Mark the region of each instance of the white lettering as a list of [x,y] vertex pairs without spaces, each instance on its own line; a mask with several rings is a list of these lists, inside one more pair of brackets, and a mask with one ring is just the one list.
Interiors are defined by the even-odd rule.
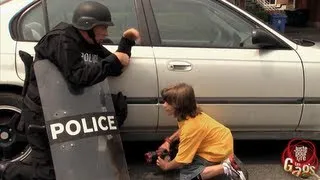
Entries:
[[308,148],[304,146],[300,147],[295,147],[295,151],[294,149],[296,159],[298,162],[305,161],[306,161],[306,157],[308,150]]
[[114,121],[114,116],[108,116],[108,118],[109,126],[110,130],[116,130],[117,128],[117,126],[111,126],[116,123]]
[[92,62],[96,63],[97,61],[98,63],[98,55],[95,55],[94,53],[92,60]]
[[89,56],[89,54],[87,53],[85,53],[84,58],[84,60],[89,62],[90,61]]
[[81,56],[82,58],[85,62],[90,63],[97,63],[99,59],[99,56],[97,54],[83,53],[82,51]]
[[86,120],[85,118],[80,119],[82,120],[82,122],[84,133],[88,133],[93,132],[93,129],[91,128],[88,129],[87,125]]
[[310,166],[310,170],[312,176],[313,175],[315,174],[315,166]]
[[[67,122],[66,126],[66,130],[69,135],[73,136],[79,134],[81,130],[81,126],[79,122],[75,120],[71,120]],[[74,131],[72,131],[70,127],[73,123],[76,127],[76,130]]]
[[[106,115],[100,115],[102,116],[83,117],[76,120],[75,119],[67,121],[63,123],[56,123],[49,125],[50,127],[51,132],[52,136],[52,140],[57,140],[59,134],[59,138],[63,137],[63,140],[67,140],[71,137],[66,137],[69,136],[76,136],[82,134],[88,134],[93,132],[97,132],[105,134],[106,133],[102,131],[117,131],[118,129],[115,118],[113,115],[108,116]],[[91,121],[89,119],[90,117]]]
[[50,126],[52,137],[53,139],[57,139],[57,135],[60,134],[64,131],[64,127],[63,124],[59,123],[54,123],[56,124],[51,124]]
[[108,126],[105,126],[105,128],[102,124],[102,120],[106,121],[106,117],[104,116],[100,116],[98,120],[98,124],[101,130],[106,131],[108,130]]
[[301,167],[297,167],[293,168],[296,169],[292,171],[292,174],[298,177],[300,176],[302,171]]
[[98,131],[97,122],[95,117],[92,117],[93,127],[95,132]]
[[284,170],[288,172],[292,172],[293,168],[293,164],[292,166],[293,160],[290,158],[286,158],[284,164]]
[[309,173],[310,171],[310,166],[308,165],[303,165],[302,170],[304,173]]

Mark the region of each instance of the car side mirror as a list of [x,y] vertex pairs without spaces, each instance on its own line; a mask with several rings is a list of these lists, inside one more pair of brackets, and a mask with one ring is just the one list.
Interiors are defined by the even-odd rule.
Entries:
[[280,44],[277,39],[276,39],[271,35],[265,31],[260,29],[254,29],[252,32],[252,42],[253,44],[258,46],[262,48],[271,48],[278,47]]

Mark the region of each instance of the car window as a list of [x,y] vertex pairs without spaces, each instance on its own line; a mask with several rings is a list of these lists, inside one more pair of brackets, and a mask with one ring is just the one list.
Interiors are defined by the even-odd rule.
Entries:
[[[95,0],[98,2],[107,6],[111,12],[112,20],[115,25],[108,28],[109,32],[109,36],[108,37],[114,44],[118,44],[123,32],[127,29],[132,27],[138,29],[137,17],[135,12],[134,1],[130,0]],[[82,2],[87,0],[47,0],[48,13],[49,21],[49,28],[51,29],[55,26],[62,21],[64,22],[71,23],[72,21],[73,12],[77,5]]]
[[22,38],[26,41],[36,41],[40,40],[42,36],[44,36],[46,32],[45,27],[43,12],[42,4],[40,3],[33,5],[25,14],[24,13],[21,17],[19,28],[19,31]]
[[162,45],[175,46],[206,47],[232,47],[236,48],[243,47],[252,47],[251,38],[251,33],[255,26],[249,22],[248,22],[240,16],[219,2],[207,0],[151,0],[151,3],[158,28]]

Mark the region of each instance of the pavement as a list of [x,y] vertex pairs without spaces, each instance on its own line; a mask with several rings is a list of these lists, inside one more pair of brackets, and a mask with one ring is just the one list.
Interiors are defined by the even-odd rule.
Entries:
[[[275,140],[271,141],[235,141],[235,151],[237,156],[241,159],[249,173],[249,180],[298,180],[303,178],[298,178],[284,171],[280,160],[282,152],[285,148],[288,142],[286,141],[278,141]],[[146,152],[151,150],[159,145],[159,142],[136,142],[132,143],[126,143],[124,144],[126,151],[127,160],[130,174],[130,180],[179,180],[179,171],[173,171],[164,173],[157,168],[157,166],[144,163],[143,154]],[[320,141],[316,141],[316,146],[319,150],[320,146]],[[309,177],[308,180],[320,180],[315,177]],[[320,152],[318,149],[318,159],[320,156]],[[317,174],[320,175],[320,170],[318,170]],[[128,147],[134,147],[135,149],[131,149]]]
[[295,27],[287,26],[285,29],[285,35],[294,39],[301,39],[301,38],[314,41],[316,42],[320,42],[320,30],[319,28],[309,27]]
[[[303,178],[299,178],[285,172],[280,164],[276,163],[275,164],[269,163],[265,164],[258,163],[254,164],[246,164],[246,168],[249,174],[249,180],[300,180]],[[129,164],[130,178],[132,180],[179,180],[179,175],[178,171],[174,171],[165,173],[159,171],[156,166],[146,165],[143,168],[141,164]],[[314,177],[309,177],[308,180],[320,180],[313,176]],[[320,174],[320,172],[317,173]]]
[[[271,164],[273,163],[262,164],[258,163],[260,164],[247,164],[247,168],[249,172],[249,174],[250,180],[296,180],[303,179],[294,176],[288,173],[284,172],[283,168],[280,163]],[[307,179],[310,180],[319,180],[315,177],[311,177]]]

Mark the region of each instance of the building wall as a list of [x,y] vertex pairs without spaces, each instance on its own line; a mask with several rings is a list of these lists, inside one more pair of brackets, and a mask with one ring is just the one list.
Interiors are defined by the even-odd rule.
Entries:
[[308,6],[308,2],[305,0],[296,0],[296,8],[306,9]]
[[309,11],[309,17],[310,25],[313,26],[320,28],[320,1],[318,0],[296,0],[296,8],[299,9],[308,9]]
[[277,0],[276,3],[277,4],[288,4],[290,2],[287,0]]
[[318,0],[313,0],[311,1],[310,2],[310,6],[309,4],[310,10],[310,20],[313,25],[319,28],[320,28],[320,1]]
[[245,0],[227,0],[230,2],[234,4],[243,9],[245,9]]
[[239,3],[239,7],[243,9],[245,9],[245,5],[246,1],[244,0],[239,0],[240,2]]

